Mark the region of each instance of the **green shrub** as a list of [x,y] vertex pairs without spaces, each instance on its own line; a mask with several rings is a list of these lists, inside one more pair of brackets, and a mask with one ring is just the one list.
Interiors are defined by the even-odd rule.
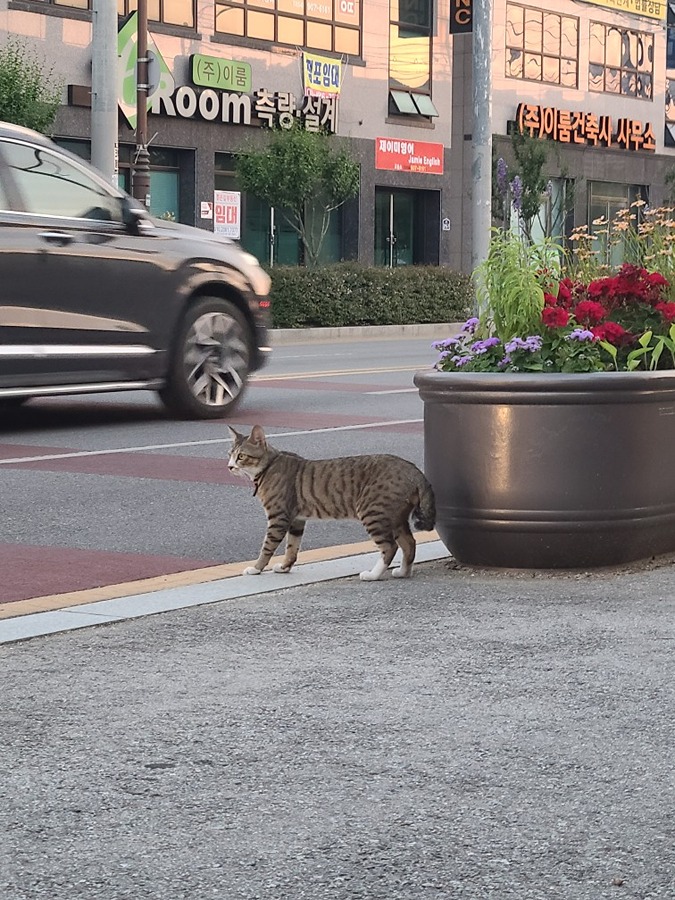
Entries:
[[352,263],[342,263],[321,268],[307,269],[300,267],[275,267],[270,272],[272,283],[271,293],[273,324],[278,328],[328,327],[456,322],[465,320],[473,307],[473,291],[468,276],[441,267],[401,267],[397,268],[367,267]]

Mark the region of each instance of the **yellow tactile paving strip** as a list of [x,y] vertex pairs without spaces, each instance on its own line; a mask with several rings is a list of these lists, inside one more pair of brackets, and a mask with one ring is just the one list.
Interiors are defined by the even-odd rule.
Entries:
[[[51,611],[87,603],[93,603],[132,595],[209,582],[240,575],[245,567],[252,565],[254,561],[232,563],[95,588],[10,602],[0,605],[0,619],[7,619],[39,612]],[[320,562],[366,553],[374,552],[374,545],[369,541],[343,545],[299,552],[298,565]],[[440,540],[436,532],[416,534],[417,543],[423,543]]]

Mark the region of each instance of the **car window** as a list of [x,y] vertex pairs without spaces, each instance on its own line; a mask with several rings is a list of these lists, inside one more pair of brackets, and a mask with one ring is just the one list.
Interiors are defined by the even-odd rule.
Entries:
[[11,209],[11,205],[7,197],[4,186],[0,179],[0,211],[7,211]]
[[121,222],[122,216],[120,199],[109,193],[93,179],[66,159],[44,148],[15,143],[5,142],[2,149],[4,158],[21,194],[26,212],[44,215]]

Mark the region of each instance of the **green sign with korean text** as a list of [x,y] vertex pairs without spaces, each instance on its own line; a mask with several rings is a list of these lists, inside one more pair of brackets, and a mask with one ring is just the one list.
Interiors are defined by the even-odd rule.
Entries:
[[252,83],[252,72],[251,65],[247,63],[200,54],[193,54],[190,58],[190,68],[192,81],[194,85],[242,93],[247,93],[251,91]]
[[[137,110],[137,12],[133,12],[122,24],[118,33],[118,103],[132,129],[136,129]],[[147,104],[149,111],[155,97],[160,91],[171,94],[175,87],[174,78],[151,35],[148,35],[148,78],[149,82]]]

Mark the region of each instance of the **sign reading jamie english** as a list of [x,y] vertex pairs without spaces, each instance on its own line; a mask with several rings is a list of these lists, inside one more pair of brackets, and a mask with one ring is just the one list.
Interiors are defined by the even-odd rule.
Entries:
[[214,233],[236,240],[240,239],[241,231],[241,192],[216,190],[214,194],[213,215]]
[[225,91],[233,91],[243,93],[250,93],[252,86],[252,68],[248,63],[201,54],[193,54],[190,58],[190,65],[191,79],[194,85],[215,88]]
[[376,155],[375,168],[381,170],[413,172],[442,175],[444,170],[444,144],[415,141],[376,138]]

